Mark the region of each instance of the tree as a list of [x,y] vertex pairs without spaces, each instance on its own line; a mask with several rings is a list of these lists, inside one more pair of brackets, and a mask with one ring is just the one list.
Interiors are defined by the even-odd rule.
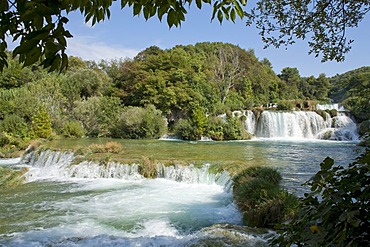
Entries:
[[[85,18],[85,22],[91,21],[92,25],[104,20],[110,18],[110,10],[113,4],[114,0],[72,0],[54,1],[32,0],[27,1],[23,0],[1,0],[0,5],[0,72],[7,64],[6,50],[8,41],[6,39],[7,36],[13,37],[13,41],[20,39],[19,45],[14,49],[13,56],[19,55],[19,61],[24,63],[25,66],[40,62],[40,64],[51,71],[56,70],[62,70],[66,68],[68,64],[68,57],[66,53],[67,42],[66,38],[71,38],[72,34],[63,26],[70,20],[67,17],[69,12],[80,11]],[[184,21],[187,13],[186,5],[190,5],[194,2],[190,0],[181,1],[177,0],[164,1],[160,0],[147,1],[121,0],[121,8],[132,7],[134,16],[142,13],[146,20],[156,15],[161,20],[166,15],[167,23],[169,27],[178,26]],[[246,4],[246,0],[233,0],[235,1],[222,0],[213,3],[213,11],[212,20],[216,17],[220,22],[224,19],[235,21],[237,14],[241,19],[244,14],[241,6]],[[211,4],[211,0],[195,0],[196,5],[200,10],[203,4]]]
[[347,29],[357,27],[370,10],[370,2],[367,0],[317,0],[292,1],[278,0],[277,1],[265,0],[259,0],[247,15],[248,18],[247,25],[251,25],[254,23],[259,30],[266,47],[271,45],[277,47],[290,45],[295,43],[296,39],[307,39],[311,36],[308,42],[310,49],[309,54],[314,54],[316,57],[322,54],[322,61],[334,60],[339,61],[343,61],[347,52],[351,49],[352,40],[347,40],[346,35]]
[[232,87],[233,89],[236,78],[240,76],[242,68],[239,61],[239,51],[237,47],[234,48],[229,46],[224,48],[222,47],[218,49],[217,53],[218,59],[215,64],[214,71],[214,80],[221,94],[221,103],[224,104],[226,99]]
[[[247,14],[241,6],[246,5],[246,0],[195,0],[196,7],[201,9],[203,4],[213,4],[213,11],[211,19],[217,18],[221,24],[224,19],[234,21],[239,16],[240,18],[247,17],[247,25],[255,24],[261,31],[262,40],[267,46],[272,45],[278,47],[282,45],[289,45],[294,43],[296,39],[306,39],[310,33],[311,39],[308,43],[311,49],[309,52],[318,56],[322,53],[322,61],[332,60],[343,61],[345,53],[349,51],[353,40],[346,41],[346,29],[358,26],[370,9],[370,2],[366,0],[332,0],[279,1],[261,0],[257,1],[256,5]],[[85,0],[81,1],[75,0],[53,1],[31,0],[1,0],[0,5],[0,72],[7,64],[6,50],[8,46],[7,36],[13,37],[13,41],[20,39],[20,44],[15,48],[13,56],[19,55],[19,61],[23,62],[25,66],[40,62],[42,66],[51,70],[64,70],[68,64],[68,57],[66,53],[67,42],[66,38],[71,38],[72,34],[63,27],[69,21],[67,17],[69,12],[80,11],[85,18],[85,22],[89,22],[93,25],[110,17],[110,10],[113,4],[114,0]],[[165,15],[169,27],[181,25],[187,13],[187,6],[193,4],[193,0],[171,0],[167,1],[157,0],[147,1],[121,0],[121,8],[132,7],[134,16],[141,14],[147,19],[157,16],[161,21]]]
[[286,84],[287,87],[289,87],[285,89],[287,90],[286,92],[288,99],[295,99],[299,97],[298,86],[299,80],[300,82],[300,77],[299,72],[297,68],[293,68],[287,67],[285,68],[283,68],[280,75],[279,74],[280,79],[287,83]]

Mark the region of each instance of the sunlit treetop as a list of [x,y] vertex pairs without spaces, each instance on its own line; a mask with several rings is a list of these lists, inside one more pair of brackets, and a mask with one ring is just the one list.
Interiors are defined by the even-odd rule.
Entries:
[[[260,31],[262,40],[267,46],[272,45],[277,47],[294,43],[296,39],[307,39],[310,47],[310,52],[317,56],[322,55],[322,61],[335,60],[340,61],[344,60],[344,54],[350,51],[352,40],[346,40],[346,32],[347,28],[357,27],[369,10],[370,0],[323,0],[311,1],[307,0],[293,1],[280,0],[276,1],[260,0],[247,12],[245,8],[247,0],[120,0],[121,8],[131,8],[134,15],[140,15],[147,19],[156,16],[170,27],[179,27],[186,18],[187,11],[192,4],[201,9],[204,4],[213,5],[211,19],[217,19],[221,24],[223,20],[235,21],[237,17],[246,19],[247,25],[255,24]],[[68,13],[78,10],[85,18],[85,22],[89,22],[93,25],[110,18],[110,10],[114,1],[108,0],[0,0],[0,72],[7,64],[7,57],[6,52],[9,42],[19,41],[19,45],[13,50],[13,57],[18,56],[21,63],[25,66],[38,64],[52,71],[56,70],[63,71],[68,65],[68,57],[66,53],[67,43],[67,38],[72,38],[72,34],[63,26],[68,22]]]

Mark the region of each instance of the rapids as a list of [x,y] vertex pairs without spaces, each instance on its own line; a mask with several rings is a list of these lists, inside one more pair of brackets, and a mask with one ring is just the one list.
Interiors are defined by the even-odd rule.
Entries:
[[[13,189],[0,192],[0,246],[152,246],[191,246],[195,244],[208,243],[212,240],[223,246],[266,246],[266,240],[273,233],[265,232],[256,232],[252,229],[241,228],[242,217],[232,200],[231,179],[227,172],[215,174],[209,172],[209,166],[158,166],[158,179],[145,179],[139,174],[137,165],[128,165],[111,162],[102,165],[86,161],[77,164],[73,153],[45,151],[39,154],[31,153],[17,165],[30,167],[26,177],[27,181],[23,186]],[[219,154],[223,148],[228,155],[228,159],[233,160],[238,153],[250,164],[270,165],[277,168],[283,174],[283,186],[298,195],[302,195],[306,189],[300,185],[319,169],[319,164],[328,154],[336,158],[336,164],[345,165],[356,157],[355,144],[348,142],[314,141],[293,141],[259,140],[240,142],[203,142],[191,143],[175,141],[158,141],[141,141],[146,145],[154,146],[158,145],[167,150],[175,146],[179,152],[197,155],[208,150],[207,157],[214,148]]]

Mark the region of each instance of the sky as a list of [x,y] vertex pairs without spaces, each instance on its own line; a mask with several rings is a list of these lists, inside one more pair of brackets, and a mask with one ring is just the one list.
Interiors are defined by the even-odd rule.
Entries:
[[329,77],[339,74],[364,66],[370,66],[370,47],[369,43],[370,37],[370,14],[365,18],[357,28],[347,30],[347,39],[355,39],[351,51],[347,54],[344,62],[328,62],[322,63],[320,57],[316,58],[312,55],[308,55],[309,48],[306,41],[299,41],[292,46],[277,48],[272,47],[265,49],[257,30],[252,27],[247,27],[244,20],[238,20],[234,23],[225,20],[221,25],[217,20],[211,21],[212,11],[210,7],[204,7],[199,11],[194,4],[186,16],[186,21],[182,23],[181,27],[168,28],[165,15],[161,23],[156,16],[146,21],[143,16],[133,16],[131,8],[120,9],[120,5],[114,4],[111,10],[111,18],[93,26],[85,23],[83,18],[79,12],[68,14],[69,21],[66,27],[74,37],[68,40],[67,54],[80,57],[85,60],[106,60],[124,58],[132,58],[139,52],[154,45],[164,49],[169,49],[177,45],[193,45],[199,42],[218,42],[231,43],[247,50],[253,49],[259,59],[267,58],[272,64],[274,70],[278,75],[284,67],[297,67],[301,76],[317,76],[323,72]]

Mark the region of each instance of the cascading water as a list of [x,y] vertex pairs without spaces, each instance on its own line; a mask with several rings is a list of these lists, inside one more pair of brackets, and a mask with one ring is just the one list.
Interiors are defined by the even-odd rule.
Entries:
[[[74,154],[69,152],[57,152],[48,150],[38,155],[35,153],[31,153],[24,158],[24,163],[28,164],[30,168],[28,173],[26,173],[26,181],[29,182],[42,179],[46,179],[63,180],[73,178],[84,178],[88,179],[109,178],[129,180],[142,180],[143,176],[139,172],[139,164],[133,164],[129,165],[115,162],[109,162],[105,164],[100,164],[93,161],[83,161],[77,164],[73,164],[74,158]],[[197,168],[192,165],[186,166],[177,165],[173,166],[166,166],[162,164],[157,164],[157,177],[175,181],[196,184],[198,183],[211,185],[216,184],[223,187],[225,191],[230,191],[232,184],[231,178],[226,171],[221,173],[213,174],[209,172],[209,165],[205,165],[201,168]]]
[[257,121],[256,117],[252,111],[245,111],[246,120],[245,122],[246,130],[258,138],[283,138],[306,139],[321,139],[345,141],[351,141],[358,140],[357,127],[354,121],[344,113],[339,112],[338,116],[331,118],[328,113],[324,112],[325,119],[315,112],[309,111],[293,111],[289,112],[273,111],[262,111]]
[[192,166],[169,166],[158,165],[158,179],[145,179],[138,173],[138,165],[126,165],[113,162],[102,164],[85,161],[76,164],[75,157],[72,153],[49,151],[39,153],[29,153],[22,163],[30,168],[26,176],[28,190],[24,191],[22,195],[5,195],[5,201],[0,200],[2,226],[0,230],[0,246],[102,246],[190,246],[209,236],[220,238],[219,232],[230,232],[235,235],[242,246],[264,245],[266,241],[257,234],[247,233],[240,233],[236,230],[221,229],[221,224],[241,225],[242,217],[233,202],[231,191],[231,179],[226,172],[218,174],[210,174],[207,165],[200,168]]
[[314,112],[303,112],[299,111],[287,112],[281,112],[263,111],[258,122],[256,136],[260,137],[275,138],[277,137],[282,138],[314,138],[315,134],[321,129],[325,128],[325,123],[322,117]]

